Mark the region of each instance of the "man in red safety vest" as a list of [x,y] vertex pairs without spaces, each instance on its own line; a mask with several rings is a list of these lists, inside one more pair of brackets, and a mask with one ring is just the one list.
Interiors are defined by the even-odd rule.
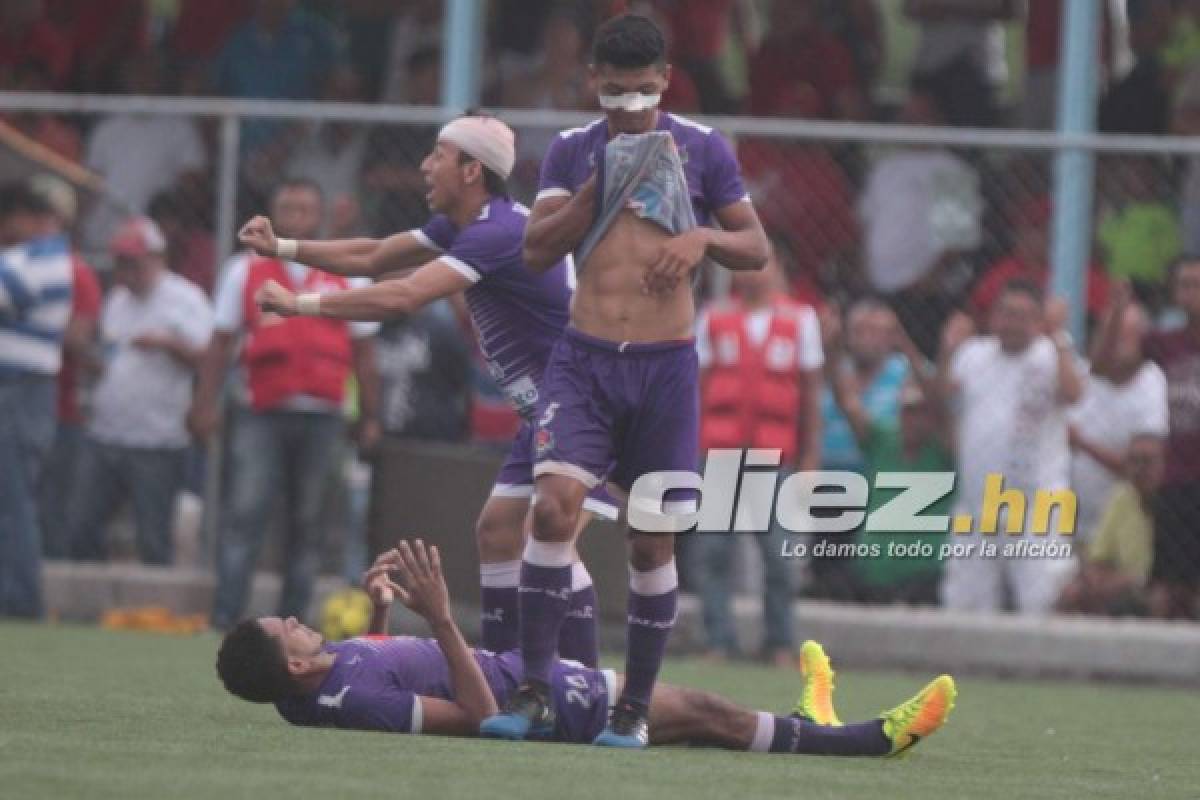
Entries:
[[[379,440],[378,383],[373,345],[378,323],[352,323],[313,316],[283,317],[260,310],[254,296],[269,279],[303,294],[349,288],[350,281],[295,263],[286,252],[270,259],[247,252],[234,257],[222,272],[216,296],[215,330],[198,378],[188,425],[196,439],[207,440],[218,425],[218,399],[232,354],[240,339],[245,394],[234,407],[230,451],[233,478],[217,555],[217,587],[211,625],[219,630],[233,626],[243,614],[255,565],[277,496],[285,516],[284,582],[279,607],[280,616],[306,618],[317,568],[321,504],[328,483],[337,476],[339,441],[344,429],[342,406],[347,384],[352,374],[358,379],[360,411],[359,446],[367,450]],[[311,239],[319,234],[323,201],[319,186],[305,179],[282,182],[271,199],[271,216],[282,236]]]
[[[733,273],[732,300],[715,302],[703,313],[698,323],[697,342],[701,375],[701,446],[705,451],[715,448],[755,448],[781,451],[781,472],[816,469],[820,462],[821,422],[820,402],[823,358],[819,323],[814,309],[789,299],[778,257],[773,254],[764,270]],[[693,536],[693,569],[702,601],[709,648],[715,658],[738,653],[730,611],[730,584],[734,537],[724,532]],[[783,532],[772,521],[770,532],[752,536],[761,549],[764,566],[764,656],[780,665],[794,663],[791,617],[792,585],[789,566],[782,556]],[[739,508],[738,515],[752,511]]]

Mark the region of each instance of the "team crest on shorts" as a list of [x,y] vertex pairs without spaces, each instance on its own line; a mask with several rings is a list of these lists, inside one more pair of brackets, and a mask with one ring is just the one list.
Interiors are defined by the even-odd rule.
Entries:
[[554,437],[551,431],[545,428],[539,428],[535,436],[535,447],[537,456],[540,457],[554,447]]

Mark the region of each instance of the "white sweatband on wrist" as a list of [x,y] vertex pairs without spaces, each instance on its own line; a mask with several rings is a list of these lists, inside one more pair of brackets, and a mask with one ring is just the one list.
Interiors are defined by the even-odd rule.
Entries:
[[299,241],[295,239],[278,238],[275,251],[277,257],[286,260],[293,261],[297,257]]
[[297,314],[304,316],[320,316],[320,309],[321,295],[314,292],[312,293],[304,293],[297,295],[296,300]]

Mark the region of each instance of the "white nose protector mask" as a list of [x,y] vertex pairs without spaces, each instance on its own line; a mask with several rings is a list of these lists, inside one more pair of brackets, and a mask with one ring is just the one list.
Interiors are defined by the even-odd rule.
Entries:
[[638,92],[628,92],[621,94],[598,94],[599,105],[606,111],[612,111],[619,110],[627,112],[639,112],[654,109],[659,105],[661,94],[645,94]]

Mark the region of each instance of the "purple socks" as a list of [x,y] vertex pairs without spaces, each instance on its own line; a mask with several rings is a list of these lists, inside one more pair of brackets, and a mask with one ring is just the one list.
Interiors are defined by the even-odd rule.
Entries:
[[647,710],[676,617],[678,593],[678,582],[674,559],[666,564],[646,572],[631,570],[627,625],[626,681],[621,698]]
[[518,616],[518,590],[521,562],[515,561],[484,564],[480,565],[481,587],[481,641],[483,648],[496,653],[500,653],[517,648],[519,641]]
[[819,725],[806,719],[776,716],[768,712],[758,712],[758,726],[749,750],[761,752],[803,754],[808,755],[872,756],[885,755],[890,752],[891,744],[884,734],[881,720],[850,724],[839,727]]
[[572,573],[570,603],[568,613],[561,626],[558,642],[558,651],[560,658],[579,662],[588,668],[596,668],[598,663],[597,618],[597,598],[590,574],[581,561],[575,561],[571,566]]
[[[483,648],[498,653],[516,649],[520,644],[519,621],[519,586],[522,567],[522,561],[481,564],[481,628]],[[596,595],[590,574],[582,562],[576,561],[570,565],[571,573],[569,608],[560,628],[557,649],[558,656],[594,668],[598,663],[598,647],[596,629]]]
[[570,607],[572,572],[571,565],[574,560],[574,551],[571,543],[540,542],[531,538],[527,542],[520,569],[519,604],[519,640],[526,681],[548,685],[552,665],[556,655],[560,631]]

